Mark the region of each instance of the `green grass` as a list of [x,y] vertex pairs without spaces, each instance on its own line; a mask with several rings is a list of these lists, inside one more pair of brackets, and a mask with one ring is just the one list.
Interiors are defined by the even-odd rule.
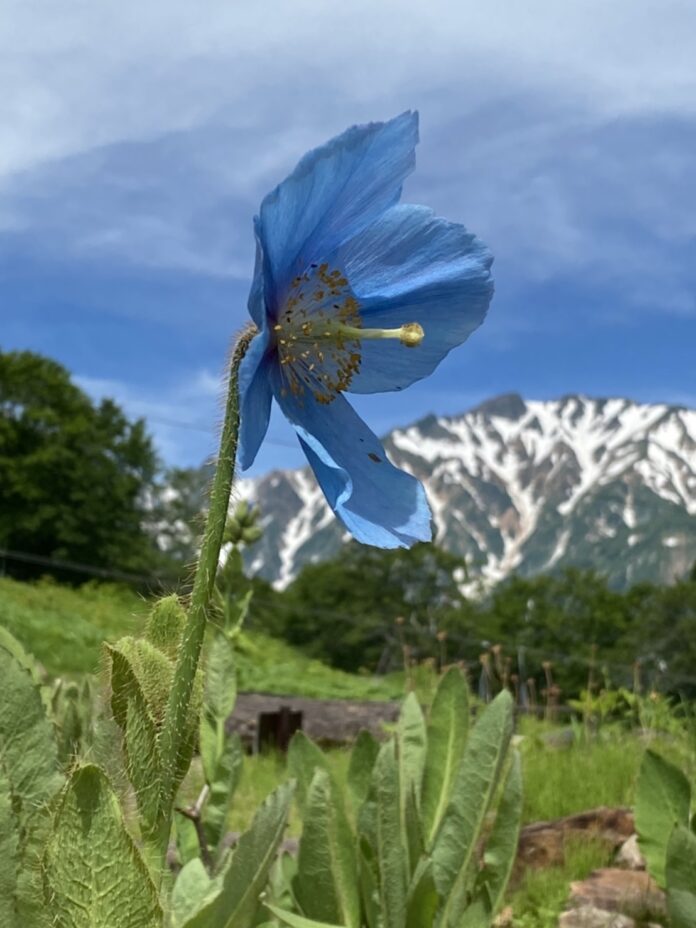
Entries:
[[[44,667],[49,675],[56,676],[95,673],[99,668],[103,641],[115,640],[124,635],[137,634],[142,628],[150,604],[128,589],[110,585],[89,584],[77,589],[44,580],[31,585],[0,577],[0,621]],[[275,640],[259,632],[248,632],[241,635],[239,642],[238,677],[240,690],[321,698],[380,699],[398,698],[403,692],[400,678],[379,679],[354,675],[333,669],[308,658],[283,642]]]
[[141,627],[148,608],[147,603],[128,590],[112,585],[87,584],[78,590],[46,580],[33,584],[21,583],[3,577],[0,581],[0,621],[45,668],[50,675],[70,675],[96,672],[99,666],[102,642],[135,633]]
[[686,733],[680,738],[669,735],[657,735],[645,740],[638,731],[623,731],[617,727],[608,729],[595,740],[574,742],[562,747],[554,746],[554,741],[545,740],[560,731],[526,718],[520,722],[519,729],[524,736],[521,747],[524,777],[523,823],[556,819],[581,811],[601,806],[619,807],[632,805],[638,772],[646,747],[650,746],[684,770],[696,787],[696,747]]

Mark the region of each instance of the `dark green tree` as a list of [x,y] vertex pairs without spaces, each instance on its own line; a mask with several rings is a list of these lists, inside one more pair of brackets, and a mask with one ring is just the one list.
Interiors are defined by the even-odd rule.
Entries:
[[[142,420],[130,422],[116,403],[108,399],[96,404],[72,382],[68,371],[57,362],[30,352],[0,352],[0,548],[31,555],[79,563],[95,568],[145,573],[156,563],[156,548],[144,530],[146,506],[156,473],[157,459]],[[27,575],[50,572],[46,565],[38,567],[7,558],[6,570]],[[79,574],[63,574],[63,579],[83,580]]]
[[[431,545],[418,545],[409,550],[380,550],[351,542],[336,559],[306,566],[286,591],[276,598],[273,614],[265,613],[269,631],[304,649],[308,653],[345,670],[386,668],[398,666],[400,635],[404,635],[416,658],[437,654],[436,634],[447,626],[448,619],[466,608],[457,579],[463,572],[463,560]],[[396,618],[403,618],[403,625],[395,625]]]

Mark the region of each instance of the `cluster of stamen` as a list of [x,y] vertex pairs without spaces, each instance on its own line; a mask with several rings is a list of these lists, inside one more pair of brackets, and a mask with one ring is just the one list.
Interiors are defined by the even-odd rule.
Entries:
[[295,277],[273,328],[283,380],[282,395],[290,393],[297,397],[309,391],[316,401],[323,404],[330,404],[339,393],[347,390],[361,363],[361,341],[365,339],[398,338],[403,345],[413,347],[422,341],[423,331],[419,324],[411,323],[396,329],[367,329],[363,327],[359,304],[352,292],[346,275],[340,269],[329,269],[328,263],[313,264],[302,274]]
[[330,270],[327,262],[320,265],[313,264],[301,275],[294,278],[290,291],[274,328],[285,389],[297,397],[308,389],[319,403],[329,404],[339,392],[347,389],[354,374],[360,369],[360,341],[352,335],[348,336],[342,331],[343,327],[358,328],[362,325],[357,301],[349,289],[348,280],[339,269]]

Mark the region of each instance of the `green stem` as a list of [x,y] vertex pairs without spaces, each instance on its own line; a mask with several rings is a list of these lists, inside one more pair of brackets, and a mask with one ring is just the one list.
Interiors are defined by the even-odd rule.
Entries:
[[238,373],[240,364],[257,330],[251,327],[240,334],[233,351],[230,368],[229,382],[224,421],[206,525],[196,570],[187,619],[178,653],[161,742],[161,754],[163,770],[163,797],[167,816],[171,815],[176,785],[175,772],[180,751],[205,632],[208,612],[212,597],[235,470],[239,423]]

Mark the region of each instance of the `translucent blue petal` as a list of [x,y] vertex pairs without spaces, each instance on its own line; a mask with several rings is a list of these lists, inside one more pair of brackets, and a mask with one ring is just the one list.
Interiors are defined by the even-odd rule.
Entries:
[[462,226],[437,217],[426,207],[398,204],[389,210],[367,229],[323,259],[343,269],[359,302],[364,327],[391,328],[416,321],[424,328],[425,338],[419,346],[407,349],[397,341],[363,341],[361,370],[351,381],[350,392],[365,393],[399,390],[429,375],[450,350],[463,342],[484,320],[493,292],[493,284],[490,269],[492,258],[485,246]]
[[318,404],[307,391],[299,397],[282,394],[279,372],[274,368],[274,393],[284,413],[295,428],[311,466],[329,504],[351,534],[360,542],[384,548],[409,547],[416,542],[431,540],[430,511],[423,487],[415,478],[396,468],[389,462],[381,444],[341,394],[328,406]]
[[266,324],[266,309],[265,292],[266,288],[265,275],[265,264],[259,232],[259,218],[254,217],[254,227],[256,243],[256,250],[254,274],[248,300],[248,312],[260,331]]
[[[304,156],[290,176],[265,198],[261,206],[259,229],[273,294],[280,300],[290,280],[317,258],[329,253],[364,229],[400,198],[402,182],[415,165],[414,149],[418,139],[418,114],[408,112],[388,122],[356,126]],[[275,312],[274,306],[269,305],[269,312]]]
[[253,339],[240,365],[238,382],[239,386],[240,422],[237,456],[238,465],[244,470],[252,464],[267,431],[270,415],[272,395],[269,358],[268,353],[269,335],[267,327],[263,325],[259,333]]

